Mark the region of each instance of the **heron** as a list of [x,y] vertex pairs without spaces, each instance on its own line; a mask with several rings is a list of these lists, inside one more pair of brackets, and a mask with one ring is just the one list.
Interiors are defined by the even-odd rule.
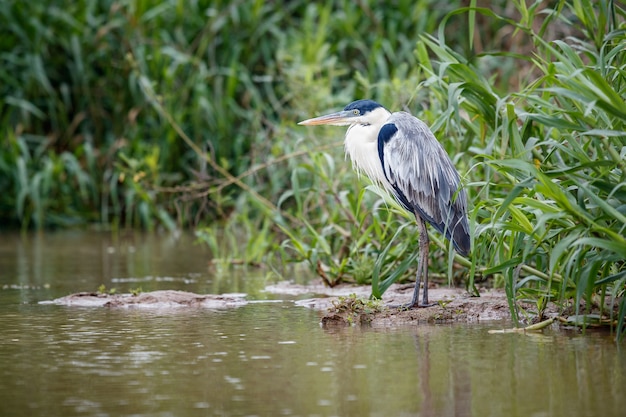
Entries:
[[[415,216],[417,222],[419,237],[418,265],[412,300],[401,307],[407,308],[432,306],[428,298],[428,273],[429,239],[427,231],[427,222],[452,243],[456,251],[463,256],[469,256],[471,246],[467,213],[467,196],[459,175],[448,155],[427,125],[422,121],[409,113],[402,111],[392,113],[374,100],[365,99],[352,102],[341,111],[305,120],[297,124],[306,126],[319,125],[349,126],[344,139],[345,153],[351,159],[353,168],[359,173],[365,174],[371,181],[391,194],[402,207]],[[419,303],[420,282],[424,279],[422,303]]]

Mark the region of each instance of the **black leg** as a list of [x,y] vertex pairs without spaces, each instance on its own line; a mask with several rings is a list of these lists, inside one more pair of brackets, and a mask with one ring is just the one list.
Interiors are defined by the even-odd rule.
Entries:
[[[429,240],[427,232],[427,227],[425,221],[418,216],[416,216],[418,224],[419,236],[419,248],[418,265],[416,275],[416,280],[412,299],[409,303],[401,305],[400,308],[404,309],[427,307],[434,306],[435,304],[429,304],[428,295],[428,272]],[[424,286],[422,304],[419,303],[419,293],[422,275],[424,278]]]
[[[419,234],[419,250],[420,252],[418,268],[418,274],[421,270],[421,274],[424,283],[423,288],[423,295],[422,304],[416,305],[419,307],[429,307],[436,304],[429,304],[428,293],[428,276],[429,254],[429,240],[427,230],[427,226],[424,220],[418,216],[416,216],[417,218]],[[420,283],[418,279],[416,283],[418,289]],[[415,296],[418,296],[417,291]]]
[[418,303],[419,296],[420,280],[421,270],[420,272],[421,267],[421,263],[422,263],[420,259],[418,259],[418,266],[416,274],[416,280],[413,294],[412,299],[409,303],[401,305],[400,308],[403,309],[410,309],[414,307],[419,307],[419,301]]

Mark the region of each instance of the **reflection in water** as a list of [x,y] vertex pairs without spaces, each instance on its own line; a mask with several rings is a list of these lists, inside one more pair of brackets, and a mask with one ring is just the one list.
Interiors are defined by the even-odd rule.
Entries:
[[205,293],[245,292],[257,298],[266,298],[265,294],[260,292],[264,284],[264,274],[253,270],[246,274],[244,269],[220,270],[212,266],[210,253],[206,245],[198,244],[192,233],[183,233],[177,236],[139,233],[125,233],[117,235],[109,233],[63,232],[47,234],[4,234],[0,240],[0,288],[21,290],[22,302],[30,302],[50,299],[81,291],[96,291],[101,285],[122,292],[138,289],[149,291],[164,289],[184,290]]
[[[358,331],[356,343],[359,349],[368,349],[362,345],[378,339],[376,360],[367,360],[369,369],[367,379],[377,385],[370,390],[358,389],[355,398],[367,399],[369,408],[357,410],[365,415],[400,415],[404,413],[425,416],[508,416],[621,415],[626,401],[618,392],[625,380],[625,355],[612,343],[609,335],[593,334],[585,336],[548,332],[549,336],[525,335],[488,335],[484,326],[453,325],[449,326],[426,326],[398,329],[366,329]],[[346,360],[354,356],[350,343],[341,343],[344,349],[348,346]],[[344,374],[339,377],[338,385],[347,383],[352,378]],[[591,354],[590,349],[603,352]],[[341,332],[350,332],[354,329],[345,329]],[[383,366],[375,367],[379,360]],[[377,403],[385,408],[377,409]]]
[[600,409],[604,415],[615,415],[624,405],[623,395],[615,395],[624,382],[624,358],[607,336],[584,337],[559,334],[541,339],[519,335],[489,335],[483,326],[426,326],[389,329],[353,328],[326,330],[319,327],[317,313],[286,303],[251,304],[232,311],[176,310],[88,309],[33,305],[4,307],[0,319],[0,415],[17,415],[191,415],[196,408],[210,409],[212,415],[369,415],[473,416],[582,415],[593,415]]
[[[152,310],[146,309],[70,308],[32,302],[65,294],[78,284],[92,290],[100,281],[90,279],[107,271],[122,284],[129,278],[197,276],[193,282],[145,280],[140,283],[170,288],[176,284],[196,293],[213,284],[203,262],[194,265],[192,240],[172,246],[157,241],[145,243],[163,259],[153,259],[143,265],[104,266],[108,243],[75,241],[70,237],[63,243],[46,237],[35,252],[29,241],[11,250],[8,244],[0,245],[0,278],[4,287],[0,292],[0,416],[62,415],[169,416],[197,415],[228,416],[526,416],[621,415],[626,405],[622,389],[626,381],[626,357],[605,333],[581,335],[550,331],[540,334],[488,335],[489,326],[475,325],[408,326],[397,328],[320,328],[318,314],[288,301],[253,303],[235,310],[211,311],[201,308]],[[185,261],[165,259],[170,249],[190,262],[185,273]],[[140,241],[136,241],[134,254],[145,253]],[[50,244],[64,248],[56,259]],[[34,289],[36,284],[50,283],[50,289]],[[125,262],[138,262],[134,255],[127,255]],[[251,285],[243,275],[237,285]],[[91,261],[97,252],[101,260]]]

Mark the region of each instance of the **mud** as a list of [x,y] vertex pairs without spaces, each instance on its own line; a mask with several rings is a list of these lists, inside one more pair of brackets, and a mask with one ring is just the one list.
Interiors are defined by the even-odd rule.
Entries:
[[[296,304],[320,311],[322,324],[326,326],[367,323],[373,326],[383,326],[428,323],[506,321],[512,319],[505,292],[501,290],[482,289],[479,297],[473,297],[464,290],[452,288],[429,288],[429,299],[433,306],[426,308],[401,309],[396,306],[408,303],[413,295],[413,284],[403,285],[399,284],[393,285],[385,292],[380,308],[375,311],[354,311],[342,305],[342,301],[351,294],[364,298],[370,296],[370,286],[341,285],[334,288],[328,288],[319,283],[307,286],[300,286],[287,283],[282,283],[275,286],[270,286],[266,290],[271,292],[302,296],[312,292],[316,295],[310,298],[298,300]],[[530,314],[531,322],[533,316],[532,305],[521,306]],[[556,315],[556,310],[544,311],[544,317]]]
[[[367,323],[373,326],[383,326],[428,323],[475,322],[510,320],[510,311],[504,291],[496,290],[481,290],[481,297],[472,297],[465,290],[450,288],[429,288],[430,301],[436,305],[426,308],[402,309],[394,307],[408,302],[412,295],[414,285],[392,285],[385,293],[382,302],[375,303],[376,309],[356,310],[350,306],[342,305],[351,294],[362,300],[367,300],[372,289],[368,286],[341,285],[330,289],[320,281],[307,285],[300,285],[284,282],[267,286],[264,291],[272,294],[281,295],[296,299],[294,304],[319,311],[321,324],[328,326]],[[166,290],[134,294],[76,293],[44,303],[69,306],[125,308],[173,308],[196,307],[215,309],[235,308],[248,304],[244,294],[203,295],[181,291]],[[548,312],[546,317],[557,312]],[[531,311],[533,306],[525,306]]]
[[201,295],[189,292],[169,290],[158,291],[135,294],[113,294],[91,293],[85,292],[73,294],[47,302],[43,302],[43,304],[50,304],[70,306],[89,307],[116,307],[139,308],[171,308],[200,307],[212,309],[234,308],[247,304],[245,298],[245,294]]
[[[410,288],[408,296],[389,297],[383,309],[374,313],[360,314],[358,318],[359,322],[366,322],[373,326],[385,326],[401,324],[438,323],[500,321],[511,319],[509,307],[504,292],[494,292],[484,293],[479,297],[473,297],[461,290],[447,289],[434,289],[429,292],[430,301],[436,304],[426,308],[403,309],[398,306],[410,301],[413,290]],[[329,311],[322,319],[322,323],[326,325],[343,324],[351,324],[355,319],[347,312],[343,312],[339,309],[331,307]]]

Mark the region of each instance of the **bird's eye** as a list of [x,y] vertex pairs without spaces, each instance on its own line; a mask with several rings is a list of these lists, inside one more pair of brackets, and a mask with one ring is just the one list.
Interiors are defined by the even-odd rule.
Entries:
[[354,115],[359,115],[360,113],[361,112],[357,109],[354,109],[353,112]]

